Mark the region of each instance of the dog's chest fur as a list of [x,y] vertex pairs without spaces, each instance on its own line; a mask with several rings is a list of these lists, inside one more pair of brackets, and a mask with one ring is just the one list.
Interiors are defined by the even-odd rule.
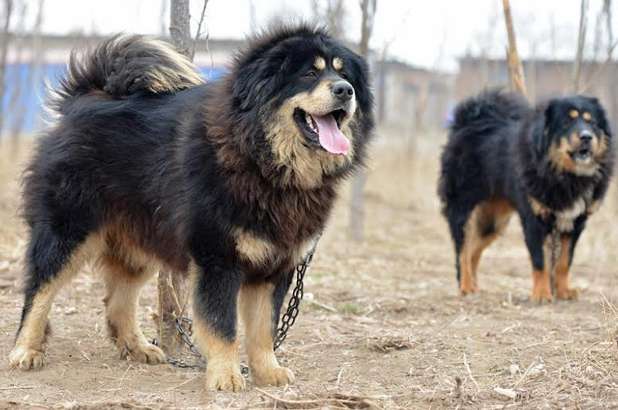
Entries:
[[555,221],[556,227],[560,232],[567,233],[573,231],[575,221],[578,217],[586,212],[587,204],[586,200],[582,197],[578,197],[570,207],[560,211],[555,212]]

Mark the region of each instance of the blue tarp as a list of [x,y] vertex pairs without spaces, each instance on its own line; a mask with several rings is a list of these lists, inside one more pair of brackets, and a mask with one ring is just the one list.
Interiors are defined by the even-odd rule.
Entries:
[[[46,64],[38,67],[28,64],[8,64],[6,72],[5,91],[2,103],[4,121],[3,132],[15,132],[32,133],[41,129],[44,125],[44,105],[46,88],[45,83],[55,86],[66,70],[66,64]],[[226,69],[217,67],[199,67],[200,72],[207,81],[215,80],[223,75]]]

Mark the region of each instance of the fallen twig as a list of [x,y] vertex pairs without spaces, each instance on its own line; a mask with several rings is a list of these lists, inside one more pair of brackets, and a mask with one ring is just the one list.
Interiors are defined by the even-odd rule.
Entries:
[[478,392],[481,390],[479,385],[472,374],[470,367],[468,363],[466,354],[464,352],[463,356],[463,360],[464,366],[465,367],[470,378],[474,384]]
[[332,397],[328,397],[304,400],[297,400],[287,399],[276,396],[256,387],[256,391],[274,401],[277,406],[284,406],[281,408],[292,409],[296,409],[311,408],[315,407],[322,408],[325,406],[337,406],[342,408],[357,409],[381,409],[381,407],[371,401],[369,397],[340,394],[336,394]]

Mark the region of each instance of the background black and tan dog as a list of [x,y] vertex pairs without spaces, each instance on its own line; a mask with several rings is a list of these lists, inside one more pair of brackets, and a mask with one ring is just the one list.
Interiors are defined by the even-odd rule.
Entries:
[[454,121],[441,160],[441,173],[438,192],[443,204],[443,213],[448,221],[455,247],[457,276],[460,290],[463,295],[477,291],[477,269],[482,252],[505,228],[513,211],[519,213],[533,268],[533,285],[531,297],[534,301],[551,301],[551,255],[552,231],[560,237],[560,249],[555,268],[555,294],[558,299],[574,299],[578,293],[569,286],[569,270],[576,244],[585,226],[588,216],[596,210],[607,189],[613,163],[612,136],[604,110],[596,98],[577,96],[554,99],[533,109],[521,98],[515,95],[496,91],[485,93],[460,103],[456,109]]
[[51,105],[59,116],[57,124],[43,135],[25,178],[24,215],[30,229],[24,307],[16,343],[9,357],[11,365],[25,369],[42,366],[50,306],[59,289],[70,281],[85,261],[99,259],[107,289],[106,312],[110,334],[120,350],[139,362],[160,363],[166,359],[162,351],[147,341],[136,322],[136,307],[140,288],[160,266],[181,274],[191,271],[193,278],[194,334],[198,345],[207,358],[207,384],[208,388],[239,391],[246,386],[240,371],[237,315],[245,324],[250,368],[255,383],[281,385],[294,381],[293,372],[279,365],[273,351],[273,335],[291,278],[287,274],[297,264],[328,219],[339,182],[362,163],[373,124],[367,62],[320,30],[302,26],[279,28],[259,36],[237,57],[229,74],[219,82],[204,85],[189,62],[164,43],[135,36],[114,37],[82,57],[72,57],[68,73]]

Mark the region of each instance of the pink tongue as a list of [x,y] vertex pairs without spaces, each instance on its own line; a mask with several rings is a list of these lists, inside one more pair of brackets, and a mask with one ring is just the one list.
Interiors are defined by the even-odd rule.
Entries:
[[314,115],[313,118],[316,122],[318,127],[319,141],[321,146],[330,153],[337,154],[347,154],[350,147],[350,142],[339,129],[333,115],[319,116]]

